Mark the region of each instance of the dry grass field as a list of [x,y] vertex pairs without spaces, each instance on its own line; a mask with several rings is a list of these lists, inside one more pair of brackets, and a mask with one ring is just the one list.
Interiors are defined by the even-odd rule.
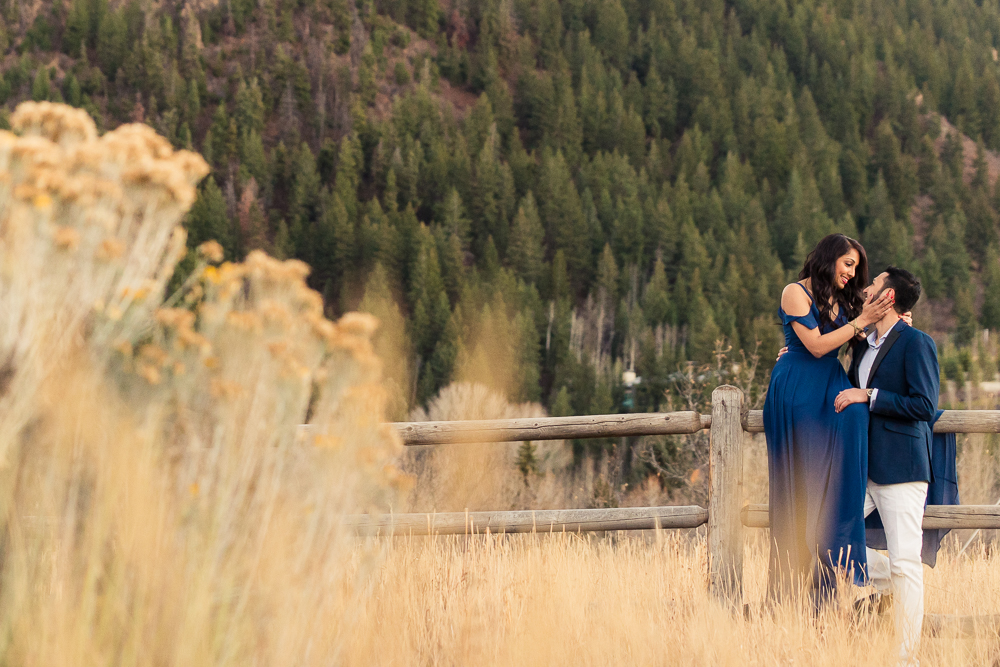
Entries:
[[[746,530],[745,598],[750,614],[734,613],[708,596],[705,534],[703,528],[696,531],[652,531],[598,535],[573,534],[457,537],[414,537],[385,539],[370,590],[356,614],[360,625],[346,652],[347,664],[606,665],[892,665],[896,650],[890,616],[855,616],[851,603],[868,592],[846,586],[837,602],[816,617],[805,604],[766,608],[766,531]],[[989,617],[1000,613],[1000,560],[992,534],[979,536],[963,554],[957,554],[972,532],[948,535],[934,569],[925,567],[926,613],[945,617],[939,632],[925,631],[920,654],[921,665],[1000,665],[1000,640],[993,625],[965,634],[953,617]],[[443,448],[434,454],[444,470],[463,464],[475,480],[489,470],[498,478],[463,497],[466,501],[498,507],[525,496],[509,495],[519,479],[511,451],[500,445],[492,453],[472,448],[453,452]],[[995,500],[997,460],[987,436],[964,436],[960,438],[962,491],[968,503],[990,503]],[[567,506],[593,490],[594,471],[585,471],[573,478],[551,474],[536,483],[534,502]],[[762,436],[747,438],[744,488],[749,502],[767,502],[766,456]],[[646,487],[625,498],[636,504],[683,502]]]
[[[87,114],[59,105],[28,103],[10,118],[16,133],[0,132],[0,401],[0,664],[25,666],[112,665],[694,665],[891,665],[891,623],[851,614],[852,590],[816,617],[803,606],[763,607],[765,560],[762,533],[749,534],[745,586],[750,613],[726,608],[708,598],[704,532],[361,539],[343,529],[342,516],[391,507],[397,511],[577,507],[613,500],[632,505],[698,501],[704,487],[698,435],[682,443],[694,467],[672,491],[664,492],[654,478],[632,490],[613,477],[620,459],[574,468],[566,444],[480,446],[404,452],[385,420],[401,408],[393,393],[406,377],[382,379],[374,318],[353,313],[334,323],[324,318],[320,297],[305,286],[306,266],[253,253],[244,263],[221,263],[214,243],[201,247],[193,274],[175,295],[165,295],[167,282],[185,248],[180,221],[206,168],[198,156],[173,149],[146,126],[124,126],[99,138]],[[958,556],[954,538],[927,578],[927,612],[970,615],[1000,613],[1000,559],[987,540]],[[466,382],[447,389],[419,418],[508,417],[538,414],[538,405],[509,405],[499,391]],[[1000,643],[994,631],[966,637],[951,633],[924,638],[923,665],[992,665],[1000,662]],[[989,440],[963,441],[963,494],[966,502],[992,502],[997,488],[996,457]],[[751,502],[767,498],[760,438],[748,442],[745,489]]]
[[[356,611],[359,625],[345,649],[346,664],[417,665],[892,665],[895,651],[888,617],[855,617],[848,604],[849,590],[839,606],[827,609],[816,618],[802,607],[789,606],[764,613],[760,608],[766,577],[766,561],[761,540],[751,540],[746,566],[746,594],[752,610],[749,618],[731,612],[708,597],[703,535],[664,532],[637,537],[614,539],[571,535],[461,538],[397,538],[388,546],[369,593]],[[1000,609],[1000,560],[979,550],[955,560],[953,552],[943,552],[936,569],[926,569],[927,612],[943,614],[991,614]],[[993,632],[967,636],[946,630],[937,637],[924,636],[920,657],[922,666],[995,665],[1000,659],[1000,640]]]

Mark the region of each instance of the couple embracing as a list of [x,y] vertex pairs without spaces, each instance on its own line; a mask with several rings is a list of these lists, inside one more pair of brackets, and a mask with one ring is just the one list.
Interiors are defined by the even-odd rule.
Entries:
[[[771,534],[769,588],[772,598],[780,599],[801,586],[819,603],[833,594],[838,572],[860,587],[871,583],[879,592],[892,593],[902,664],[915,664],[923,617],[922,524],[929,483],[934,482],[932,425],[938,414],[939,370],[935,342],[902,318],[920,299],[921,283],[912,273],[892,266],[869,282],[866,253],[860,243],[839,233],[824,237],[808,257],[797,282],[787,285],[782,294],[780,311],[786,346],[773,370],[764,410],[770,481],[769,499]],[[875,511],[881,516],[888,557],[866,546],[865,519]],[[852,353],[848,372],[837,358],[841,348],[849,343]]]

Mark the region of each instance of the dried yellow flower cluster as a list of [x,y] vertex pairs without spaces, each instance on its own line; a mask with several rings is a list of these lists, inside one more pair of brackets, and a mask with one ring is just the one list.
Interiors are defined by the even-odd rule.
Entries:
[[[10,119],[14,132],[0,132],[0,305],[6,317],[0,322],[0,359],[10,359],[21,391],[0,396],[0,458],[5,454],[5,443],[28,419],[28,406],[3,405],[31,395],[31,387],[74,341],[84,340],[94,357],[105,360],[114,349],[121,353],[117,367],[140,377],[157,391],[175,394],[175,404],[187,406],[184,414],[210,406],[228,426],[205,439],[239,439],[246,447],[289,441],[289,434],[310,415],[316,427],[323,443],[345,436],[342,415],[351,412],[358,458],[388,466],[399,442],[380,424],[385,400],[379,387],[379,366],[369,341],[377,323],[367,315],[351,314],[334,324],[324,316],[322,298],[304,283],[310,268],[299,261],[279,261],[255,251],[242,263],[219,263],[223,248],[213,241],[198,248],[202,262],[170,307],[163,306],[164,289],[185,249],[181,218],[196,198],[196,184],[209,170],[199,155],[174,149],[145,124],[124,125],[99,137],[88,114],[64,105],[43,102],[21,104]],[[254,429],[253,445],[242,436]]]
[[[157,326],[141,345],[119,344],[127,370],[137,374],[156,391],[174,393],[170,403],[212,410],[212,430],[201,434],[205,441],[228,448],[253,448],[292,445],[298,428],[309,415],[308,439],[315,445],[351,458],[351,467],[391,487],[407,483],[393,464],[399,453],[396,433],[382,424],[386,399],[380,384],[381,368],[370,341],[378,322],[368,314],[352,313],[333,323],[324,316],[322,298],[305,284],[308,266],[296,260],[280,261],[254,250],[243,263],[224,263],[219,266],[202,265],[187,285],[183,308],[159,308],[154,315]],[[183,484],[212,488],[199,471],[183,477]],[[187,421],[184,429],[189,432],[199,429],[189,412],[176,418]],[[219,258],[213,246],[199,248],[201,256]]]
[[0,131],[0,312],[0,355],[14,370],[10,391],[0,397],[0,461],[5,459],[9,442],[29,417],[31,395],[40,378],[82,337],[99,353],[112,340],[129,339],[148,324],[149,315],[162,298],[163,291],[184,248],[184,234],[178,223],[196,197],[196,184],[209,170],[201,156],[185,151],[174,152],[169,143],[145,125],[127,125],[99,137],[88,113],[65,105],[44,102],[19,104],[10,121],[15,133]]

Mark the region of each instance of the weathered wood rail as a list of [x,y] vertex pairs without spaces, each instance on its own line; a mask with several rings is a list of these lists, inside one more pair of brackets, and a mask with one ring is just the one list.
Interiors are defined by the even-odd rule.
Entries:
[[466,421],[397,423],[393,424],[406,445],[411,446],[469,443],[503,442],[637,436],[648,435],[692,434],[711,426],[711,416],[693,412],[633,414],[510,419],[506,420],[470,420]]
[[[744,527],[768,528],[768,506],[744,504],[742,488],[744,434],[763,432],[763,412],[743,410],[744,396],[739,388],[721,385],[712,394],[712,415],[684,412],[474,421],[396,423],[394,427],[407,446],[418,446],[550,440],[692,434],[710,428],[709,471],[709,507],[687,506],[601,509],[413,514],[350,517],[349,522],[360,533],[387,535],[408,535],[630,530],[662,528],[692,528],[708,524],[709,580],[711,591],[722,599],[738,598],[742,591]],[[965,506],[927,506],[923,527],[1000,529],[1000,506]],[[935,433],[1000,433],[1000,411],[956,410],[945,412],[935,425]]]
[[[981,529],[1000,528],[1000,506],[992,505],[930,505],[925,510],[922,527],[926,529]],[[768,506],[764,504],[747,504],[742,507],[740,513],[742,524],[747,527],[760,528],[769,528],[769,515]]]
[[[531,440],[553,440],[626,437],[646,435],[692,434],[712,426],[712,416],[691,412],[673,412],[569,417],[527,418],[503,420],[474,420],[443,422],[423,422],[393,423],[394,427],[407,446],[420,446],[467,443],[512,442]],[[935,425],[934,432],[955,433],[1000,433],[1000,411],[972,410],[951,410],[945,412]],[[761,410],[751,410],[741,422],[743,429],[750,433],[763,433],[763,414]]]
[[384,515],[373,521],[366,516],[351,517],[348,523],[361,532],[369,534],[410,535],[505,533],[558,532],[695,528],[708,522],[708,510],[699,506],[662,506],[631,508],[555,510],[541,510]]

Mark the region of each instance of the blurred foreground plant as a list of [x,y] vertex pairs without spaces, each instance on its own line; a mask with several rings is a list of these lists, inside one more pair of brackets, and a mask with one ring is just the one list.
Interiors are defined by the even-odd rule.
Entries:
[[379,367],[369,340],[377,322],[355,313],[335,323],[324,319],[320,297],[304,285],[308,266],[252,253],[243,264],[212,265],[222,257],[216,243],[202,245],[203,260],[178,294],[164,304],[164,290],[185,244],[179,221],[195,197],[194,185],[208,170],[200,156],[178,151],[144,125],[127,125],[99,137],[87,114],[62,105],[25,103],[10,118],[16,134],[0,133],[0,386],[0,657],[15,664],[329,664],[335,661],[370,559],[339,526],[339,515],[385,504],[404,479],[391,465],[400,444],[384,422]]

